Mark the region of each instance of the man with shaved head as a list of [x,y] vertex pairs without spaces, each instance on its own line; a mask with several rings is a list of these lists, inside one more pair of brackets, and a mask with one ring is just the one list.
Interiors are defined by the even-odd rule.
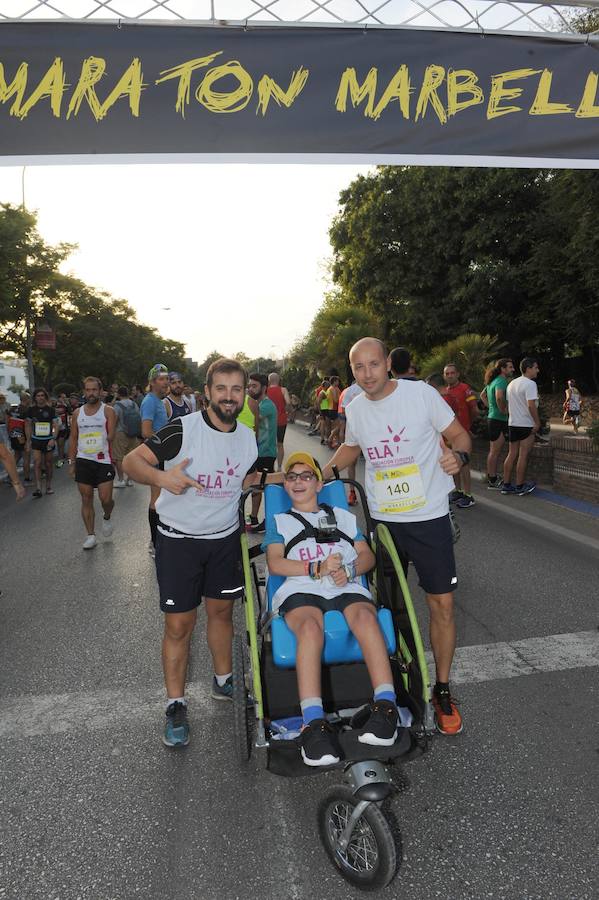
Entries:
[[462,718],[449,690],[449,678],[456,640],[453,600],[457,579],[449,515],[448,494],[452,487],[451,477],[469,462],[470,437],[454,416],[453,412],[434,388],[421,381],[389,380],[387,369],[387,349],[381,340],[369,337],[359,340],[350,350],[350,363],[356,381],[363,391],[346,409],[347,422],[345,440],[323,471],[325,479],[331,477],[333,465],[343,469],[357,461],[361,450],[365,457],[367,498],[373,519],[387,526],[402,559],[413,563],[425,593],[430,613],[430,640],[436,664],[436,681],[433,698],[438,730],[444,734],[458,734],[462,729]]

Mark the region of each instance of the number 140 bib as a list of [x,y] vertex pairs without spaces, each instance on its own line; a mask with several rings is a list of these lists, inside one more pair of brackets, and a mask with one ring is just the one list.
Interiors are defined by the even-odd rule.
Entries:
[[426,505],[426,498],[419,466],[415,463],[395,468],[377,469],[374,474],[374,491],[379,513],[390,514],[405,512],[418,509]]

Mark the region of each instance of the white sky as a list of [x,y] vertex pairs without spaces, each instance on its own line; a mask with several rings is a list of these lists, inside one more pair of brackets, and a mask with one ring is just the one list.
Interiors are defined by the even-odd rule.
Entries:
[[[338,208],[339,192],[368,167],[324,165],[161,165],[65,166],[27,167],[25,174],[25,198],[27,207],[38,212],[40,233],[49,243],[72,242],[80,245],[63,268],[93,286],[127,300],[136,309],[139,320],[157,328],[163,336],[184,342],[189,356],[201,362],[210,351],[282,357],[298,337],[306,333],[327,289],[325,265],[331,253],[327,230]],[[20,204],[22,167],[0,168],[0,202]]]

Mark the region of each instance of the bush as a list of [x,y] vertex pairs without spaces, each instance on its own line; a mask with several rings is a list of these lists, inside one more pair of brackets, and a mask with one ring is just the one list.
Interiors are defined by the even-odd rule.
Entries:
[[593,445],[593,448],[597,451],[599,451],[599,419],[592,419],[589,425],[586,426],[586,431],[587,437],[589,437]]

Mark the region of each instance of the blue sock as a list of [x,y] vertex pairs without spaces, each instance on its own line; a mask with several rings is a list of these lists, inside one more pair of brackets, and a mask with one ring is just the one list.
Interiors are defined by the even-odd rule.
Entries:
[[386,700],[396,705],[396,696],[394,686],[389,683],[384,683],[376,687],[374,691],[374,698],[375,702],[378,700]]
[[324,711],[321,697],[312,697],[302,700],[300,704],[303,718],[303,724],[306,725],[315,720],[320,718],[324,718]]

